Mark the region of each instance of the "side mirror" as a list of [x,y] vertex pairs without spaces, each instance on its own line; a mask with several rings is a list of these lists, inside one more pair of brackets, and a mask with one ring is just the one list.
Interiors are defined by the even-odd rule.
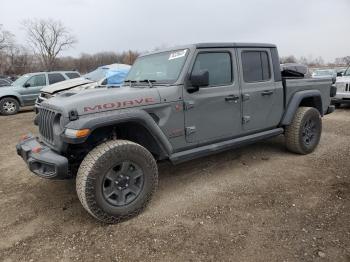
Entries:
[[342,77],[343,76],[341,72],[337,72],[337,77]]
[[191,85],[192,86],[188,87],[188,91],[192,91],[193,92],[198,91],[200,87],[208,86],[209,84],[209,74],[208,70],[204,70],[197,74],[192,74],[190,77],[190,81]]
[[30,87],[30,83],[26,83],[22,86],[26,88],[29,87]]

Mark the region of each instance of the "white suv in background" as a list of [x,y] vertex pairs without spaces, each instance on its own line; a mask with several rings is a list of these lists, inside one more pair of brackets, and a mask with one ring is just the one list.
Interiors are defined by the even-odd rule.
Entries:
[[345,71],[342,76],[343,77],[337,77],[337,79],[336,83],[337,91],[336,96],[332,98],[332,104],[339,106],[342,104],[350,104],[350,65]]

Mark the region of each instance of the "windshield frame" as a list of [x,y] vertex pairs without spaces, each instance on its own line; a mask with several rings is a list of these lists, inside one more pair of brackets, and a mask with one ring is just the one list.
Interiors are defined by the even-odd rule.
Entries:
[[[176,79],[166,80],[146,79],[142,79],[137,81],[135,80],[131,80],[132,84],[132,86],[139,85],[149,85],[149,83],[147,82],[141,82],[139,81],[150,80],[152,81],[152,85],[172,85],[176,84],[179,80],[186,64],[191,51],[190,48],[186,47],[184,48],[179,48],[157,52],[155,52],[138,57],[135,62],[130,69],[128,74],[126,78],[124,80],[124,85],[129,85],[126,82],[130,81],[129,76],[130,73],[132,72],[133,68],[138,60],[146,58],[152,56],[167,53],[171,54],[172,53],[186,50],[186,52],[184,60],[180,68],[179,67],[179,72]],[[154,83],[153,80],[157,80]]]
[[350,76],[350,66],[344,71],[343,76]]
[[11,86],[24,86],[24,84],[34,75],[28,74],[24,74],[13,82],[12,81]]

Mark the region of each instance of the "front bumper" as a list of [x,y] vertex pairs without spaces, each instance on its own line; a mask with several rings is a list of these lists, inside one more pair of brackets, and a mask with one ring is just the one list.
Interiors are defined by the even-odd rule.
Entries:
[[58,180],[70,178],[68,170],[68,159],[65,157],[60,155],[42,143],[38,141],[36,137],[29,135],[21,141],[16,145],[17,154],[23,158],[31,172],[41,177],[49,179],[58,179]]

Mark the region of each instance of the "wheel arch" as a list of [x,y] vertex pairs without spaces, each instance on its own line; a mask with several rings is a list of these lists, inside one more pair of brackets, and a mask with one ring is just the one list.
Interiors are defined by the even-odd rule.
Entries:
[[168,157],[172,151],[172,147],[168,140],[153,118],[146,112],[141,110],[119,110],[115,112],[99,113],[92,115],[88,115],[75,121],[71,122],[65,127],[78,130],[87,128],[90,129],[90,135],[84,139],[74,140],[65,138],[66,142],[73,144],[80,144],[86,142],[92,144],[109,139],[120,139],[129,140],[143,146],[147,149],[158,159],[162,159]]
[[324,115],[321,94],[319,90],[306,90],[304,91],[296,92],[292,97],[289,102],[286,109],[281,122],[280,125],[281,126],[289,125],[291,123],[296,112],[299,107],[312,107],[316,108],[319,112],[322,117]]
[[1,100],[5,98],[12,98],[16,100],[19,104],[21,106],[23,106],[23,102],[22,101],[18,96],[11,94],[9,95],[4,95],[0,97],[0,101]]

